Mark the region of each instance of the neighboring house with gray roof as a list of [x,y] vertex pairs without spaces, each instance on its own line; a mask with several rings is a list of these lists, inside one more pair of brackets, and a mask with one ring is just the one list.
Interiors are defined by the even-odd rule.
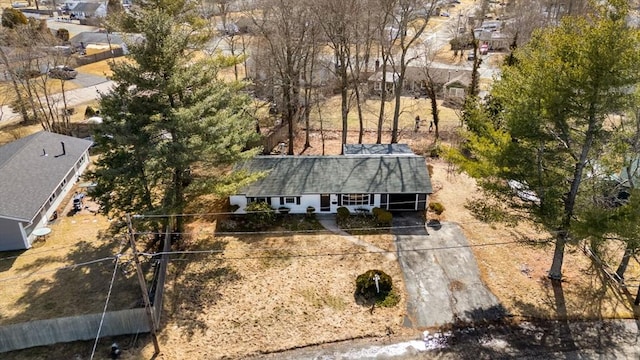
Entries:
[[251,173],[260,172],[264,173],[264,177],[243,188],[239,193],[230,197],[230,204],[239,206],[238,213],[245,213],[245,206],[252,202],[266,202],[276,209],[283,207],[289,208],[291,213],[306,213],[307,207],[311,206],[321,213],[336,213],[338,207],[344,206],[350,210],[379,208],[398,211],[410,211],[425,210],[428,203],[428,195],[432,193],[431,182],[424,157],[405,153],[381,155],[377,153],[334,156],[259,156],[243,164],[240,168]]
[[107,13],[107,2],[100,3],[86,2],[78,2],[70,9],[69,13],[77,19],[98,18],[102,18],[106,17]]
[[0,147],[0,208],[0,251],[16,250],[30,248],[34,238],[31,233],[34,229],[46,224],[89,163],[88,150],[92,143],[86,140],[48,132],[41,131]]

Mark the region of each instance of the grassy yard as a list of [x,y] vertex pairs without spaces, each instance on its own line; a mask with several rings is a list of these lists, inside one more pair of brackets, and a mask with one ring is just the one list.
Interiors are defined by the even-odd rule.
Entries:
[[[113,256],[121,250],[126,242],[124,236],[112,236],[108,230],[110,223],[105,216],[92,214],[86,211],[73,215],[69,211],[72,191],[58,210],[59,216],[55,222],[49,225],[53,232],[44,240],[37,240],[31,249],[25,251],[0,253],[0,285],[3,290],[0,299],[0,324],[4,325],[34,320],[102,312],[114,266]],[[135,306],[140,296],[139,286],[130,265],[122,266],[117,274],[109,309],[114,310],[127,309]],[[106,260],[88,265],[73,267],[77,264],[110,257]]]

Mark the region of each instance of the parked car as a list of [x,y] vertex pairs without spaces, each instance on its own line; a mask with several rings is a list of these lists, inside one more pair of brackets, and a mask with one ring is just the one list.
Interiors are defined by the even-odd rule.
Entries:
[[55,67],[51,69],[50,69],[48,73],[50,78],[65,80],[68,80],[75,79],[77,75],[77,71],[70,67],[62,65],[59,65]]
[[467,60],[471,61],[475,60],[475,56],[474,52],[471,51],[468,53]]

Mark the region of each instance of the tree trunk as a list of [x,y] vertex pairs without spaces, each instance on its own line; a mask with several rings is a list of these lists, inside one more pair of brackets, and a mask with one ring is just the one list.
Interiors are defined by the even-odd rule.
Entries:
[[384,48],[383,46],[381,49],[381,55],[383,60],[382,64],[381,91],[381,101],[378,119],[377,130],[377,137],[376,144],[381,144],[382,136],[382,130],[384,118],[385,111],[386,95],[386,80],[387,60]]
[[556,240],[552,265],[550,270],[548,276],[551,280],[558,281],[562,280],[562,268],[564,257],[564,250],[566,242],[566,233],[562,232],[558,234],[558,235]]
[[362,144],[363,142],[364,128],[363,117],[362,106],[360,96],[359,85],[356,83],[354,87],[355,94],[356,100],[356,104],[358,113],[359,125],[358,144]]
[[564,215],[561,227],[559,230],[552,265],[548,275],[550,279],[559,280],[562,278],[562,269],[564,248],[568,237],[575,206],[575,202],[581,182],[584,168],[596,134],[597,120],[594,113],[594,106],[593,103],[590,110],[589,123],[585,138],[580,155],[576,164],[570,189],[564,202]]
[[[18,109],[22,117],[22,122],[28,122],[29,118],[22,94],[20,90],[18,82],[16,80],[16,74],[11,70],[9,70],[10,74],[11,82],[17,97],[17,101]],[[0,46],[0,58],[7,69],[12,69],[11,68],[11,64],[5,54],[4,49]]]
[[[342,146],[344,147],[345,144],[347,144],[348,126],[348,111],[349,113],[348,104],[348,75],[346,72],[346,65],[342,63],[343,69],[341,67],[341,106],[342,128]],[[342,154],[343,149],[340,153]]]
[[633,254],[633,250],[627,246],[621,261],[616,271],[616,274],[618,282],[623,283],[624,283],[624,275],[628,266],[630,259]]
[[[430,99],[431,105],[432,119],[435,130],[435,139],[438,140],[439,138],[439,112],[437,102],[436,93],[433,83],[427,85],[428,87],[427,92]],[[428,130],[431,131],[431,125]]]

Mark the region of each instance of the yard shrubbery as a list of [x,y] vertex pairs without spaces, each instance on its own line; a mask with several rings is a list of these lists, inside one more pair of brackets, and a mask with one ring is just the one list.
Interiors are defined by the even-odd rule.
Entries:
[[337,224],[343,229],[354,235],[372,234],[388,231],[385,229],[380,229],[391,227],[392,214],[384,209],[374,208],[370,211],[358,211],[352,214],[346,207],[337,208],[338,212],[337,217]]
[[400,299],[397,293],[393,291],[393,283],[391,277],[383,271],[377,270],[370,270],[356,277],[356,286],[355,297],[357,302],[363,305],[368,305],[375,304],[379,306],[390,307],[397,305]]
[[[227,218],[218,220],[217,231],[222,232],[242,232],[263,231],[267,230],[272,231],[289,231],[318,230],[323,228],[315,216],[315,209],[311,207],[311,212],[308,208],[306,214],[290,214],[290,208],[286,207],[279,207],[277,211],[268,204],[264,202],[255,202],[247,205],[246,210],[248,214],[233,214]],[[230,208],[232,213],[239,208],[235,205]]]

